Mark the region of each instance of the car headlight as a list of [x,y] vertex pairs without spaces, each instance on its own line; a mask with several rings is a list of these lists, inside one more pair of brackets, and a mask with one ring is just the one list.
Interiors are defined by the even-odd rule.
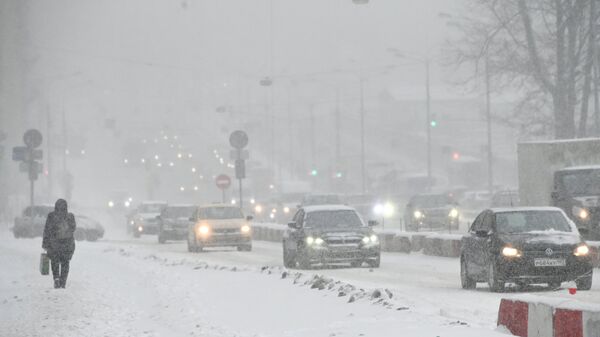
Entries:
[[584,256],[588,255],[590,250],[588,246],[584,244],[582,244],[575,249],[574,254],[576,256]]
[[143,230],[143,226],[138,226],[137,230],[140,232],[144,231]]
[[370,236],[370,240],[373,244],[374,243],[378,242],[378,238],[377,235],[374,234]]
[[588,219],[589,215],[589,211],[587,209],[576,206],[575,205],[572,209],[572,214],[582,220],[584,220]]
[[306,239],[306,243],[309,245],[312,245],[315,241],[315,240],[312,236],[308,236]]
[[503,248],[502,253],[505,257],[520,257],[521,255],[521,254],[518,249],[517,249],[513,247],[508,247],[508,246]]
[[418,210],[414,212],[413,215],[415,219],[420,219],[424,217],[424,215],[420,210],[419,212]]
[[263,209],[261,205],[256,205],[254,209],[256,214],[258,214],[262,213]]
[[202,225],[197,228],[197,233],[202,236],[208,235],[210,232],[210,227],[206,225]]
[[124,205],[126,208],[130,207],[130,201],[126,201],[125,200]]
[[322,238],[316,238],[314,242],[316,246],[317,245],[321,245],[325,242],[324,241]]
[[288,207],[284,207],[283,210],[285,214],[286,212],[286,214],[290,212],[290,208]]
[[114,207],[114,203],[112,200],[108,202],[108,206],[109,208],[113,208]]
[[250,232],[250,226],[248,225],[243,225],[241,228],[241,232],[243,233],[247,233]]
[[134,219],[133,221],[132,219],[130,222],[131,225],[134,225],[135,223]]
[[452,209],[451,210],[448,215],[449,215],[449,217],[453,218],[457,218],[459,215],[458,209],[454,208]]

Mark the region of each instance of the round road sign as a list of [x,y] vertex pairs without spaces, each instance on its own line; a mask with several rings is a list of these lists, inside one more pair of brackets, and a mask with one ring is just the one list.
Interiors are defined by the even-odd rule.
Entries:
[[237,130],[232,133],[231,134],[229,140],[231,146],[237,149],[241,149],[247,146],[248,142],[248,138],[247,134],[243,131],[239,130]]
[[23,140],[27,147],[32,148],[36,148],[40,146],[42,142],[42,134],[36,129],[31,129],[26,131],[23,137]]
[[224,190],[229,188],[231,184],[231,178],[228,176],[224,174],[222,174],[217,177],[215,181],[216,183],[216,185],[219,189]]

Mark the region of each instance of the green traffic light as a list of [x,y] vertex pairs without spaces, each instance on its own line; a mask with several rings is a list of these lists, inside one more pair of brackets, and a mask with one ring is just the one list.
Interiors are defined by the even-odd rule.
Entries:
[[337,178],[342,178],[343,174],[341,172],[337,172],[336,175]]
[[318,171],[315,169],[314,168],[311,172],[312,177],[313,176],[317,176],[318,175]]
[[435,120],[431,120],[430,123],[431,127],[436,127],[437,125],[437,121]]

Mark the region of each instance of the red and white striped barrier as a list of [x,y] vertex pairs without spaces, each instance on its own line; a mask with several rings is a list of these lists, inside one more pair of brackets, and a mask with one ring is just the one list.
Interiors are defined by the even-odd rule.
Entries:
[[503,326],[515,336],[526,337],[600,337],[600,306],[587,304],[576,301],[557,298],[540,298],[528,296],[523,299],[502,299],[499,310],[498,321],[498,326]]

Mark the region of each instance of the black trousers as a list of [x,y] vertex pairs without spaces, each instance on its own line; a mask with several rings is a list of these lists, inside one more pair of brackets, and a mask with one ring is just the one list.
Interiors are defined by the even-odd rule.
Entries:
[[69,273],[70,261],[70,256],[67,254],[62,254],[58,253],[51,257],[51,267],[53,278],[57,282],[57,286],[64,288],[66,285],[67,278]]

